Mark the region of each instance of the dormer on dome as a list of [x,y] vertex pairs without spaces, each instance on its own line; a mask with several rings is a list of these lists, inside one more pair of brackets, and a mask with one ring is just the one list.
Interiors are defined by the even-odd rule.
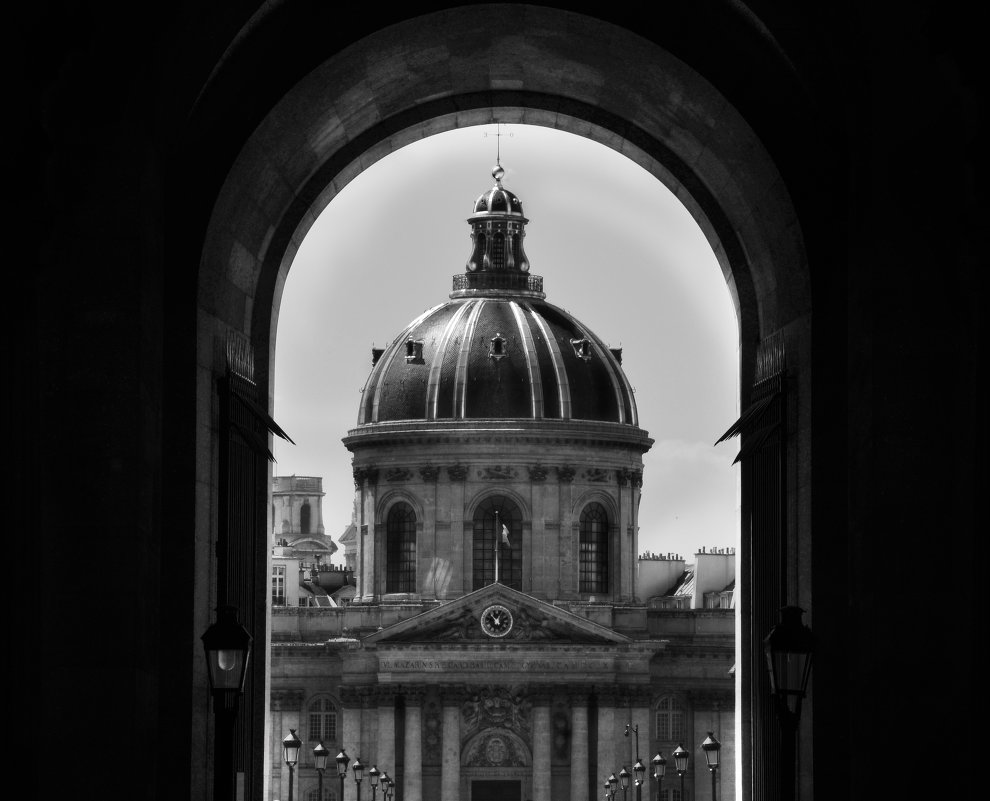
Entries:
[[456,276],[449,301],[428,309],[406,326],[383,353],[373,349],[373,369],[364,388],[358,416],[358,436],[379,426],[411,420],[441,427],[468,421],[521,421],[538,426],[542,423],[613,425],[638,441],[649,439],[638,428],[638,417],[632,388],[622,369],[618,353],[569,313],[545,301],[542,276],[531,275],[522,245],[526,220],[520,201],[500,184],[505,171],[497,164],[492,173],[496,185],[475,202],[476,213],[469,219],[474,247],[466,272]]

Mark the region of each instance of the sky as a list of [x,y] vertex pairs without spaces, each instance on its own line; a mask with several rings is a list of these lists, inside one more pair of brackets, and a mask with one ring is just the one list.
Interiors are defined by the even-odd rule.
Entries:
[[635,392],[640,424],[656,442],[645,456],[640,518],[640,552],[675,553],[689,557],[702,548],[736,547],[739,533],[738,440],[713,445],[738,416],[738,325],[727,286],[708,242],[686,209],[662,183],[623,155],[583,137],[543,126],[490,124],[436,134],[391,153],[363,171],[330,202],[305,237],[288,273],[277,321],[273,416],[296,444],[275,439],[275,474],[323,477],[325,530],[335,541],[351,521],[353,499],[350,454],[340,441],[356,423],[361,390],[371,370],[371,348],[387,346],[416,315],[448,299],[452,276],[463,272],[470,248],[469,216],[476,198],[493,185],[491,171],[498,157],[505,172],[501,184],[520,198],[528,221],[525,247],[533,275],[543,275],[547,301],[562,308],[596,332],[609,346],[623,348],[623,367]]

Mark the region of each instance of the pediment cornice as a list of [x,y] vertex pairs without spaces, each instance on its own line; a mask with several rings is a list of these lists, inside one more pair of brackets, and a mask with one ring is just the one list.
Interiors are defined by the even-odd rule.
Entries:
[[[549,645],[566,646],[578,644],[593,645],[629,644],[631,639],[604,626],[499,583],[495,583],[457,599],[376,632],[362,639],[362,645],[389,645],[427,643],[443,645],[498,643],[506,646]],[[511,614],[511,625],[505,634],[494,637],[484,631],[480,618],[490,607],[504,607]]]

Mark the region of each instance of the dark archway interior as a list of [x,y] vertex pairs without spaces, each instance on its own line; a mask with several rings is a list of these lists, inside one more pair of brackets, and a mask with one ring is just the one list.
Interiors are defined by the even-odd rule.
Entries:
[[[309,0],[257,3],[216,3],[76,4],[29,11],[15,74],[24,95],[15,159],[28,178],[12,232],[29,243],[27,262],[11,264],[8,397],[16,475],[36,490],[30,500],[15,499],[12,531],[43,547],[40,572],[14,556],[12,723],[27,738],[46,728],[57,757],[38,747],[18,768],[40,792],[50,764],[84,790],[138,798],[207,798],[210,792],[210,730],[199,636],[207,619],[210,525],[197,511],[210,505],[212,468],[197,447],[204,429],[198,411],[213,389],[203,371],[202,317],[240,320],[262,346],[279,291],[279,264],[266,264],[252,297],[204,290],[217,305],[203,309],[204,278],[231,254],[212,252],[219,200],[242,151],[289,92],[329,58],[389,25],[445,6],[412,2],[396,10],[351,8]],[[986,620],[975,598],[983,552],[976,531],[983,472],[983,407],[974,388],[984,365],[978,240],[987,201],[976,191],[984,172],[985,94],[976,79],[973,23],[932,2],[898,7],[897,14],[850,5],[795,8],[792,3],[710,1],[649,7],[631,3],[565,4],[667,51],[713,86],[767,152],[792,202],[808,264],[762,273],[741,232],[718,214],[726,187],[697,184],[692,165],[676,177],[701,207],[712,197],[709,219],[737,278],[736,287],[745,349],[811,298],[811,343],[800,357],[813,386],[801,396],[815,450],[808,463],[791,465],[806,514],[791,579],[807,588],[819,647],[813,681],[814,726],[802,735],[802,794],[824,797],[886,797],[926,780],[947,797],[961,796],[974,761],[975,654]],[[417,104],[356,130],[297,194],[284,226],[257,231],[280,260],[325,186],[387,137],[440,118],[489,107],[549,110],[609,131],[676,171],[677,159],[630,122],[634,117],[582,99],[579,83],[536,95],[499,81],[496,62],[475,65],[492,76],[488,93],[466,92]],[[451,32],[450,51],[470,55],[474,42],[454,11],[431,22],[430,36]],[[529,6],[504,3],[495,16],[507,31],[532,29],[539,15]],[[887,761],[891,747],[912,764],[903,770]],[[739,174],[754,163],[740,154]],[[262,351],[259,382],[268,380]],[[774,291],[759,283],[773,273]]]

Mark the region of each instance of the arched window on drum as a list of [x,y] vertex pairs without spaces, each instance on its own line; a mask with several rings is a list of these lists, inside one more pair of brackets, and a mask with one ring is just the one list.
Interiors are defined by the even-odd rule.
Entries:
[[496,581],[517,590],[522,590],[522,565],[523,543],[522,515],[518,508],[509,498],[502,496],[493,496],[482,501],[474,512],[473,523],[473,589],[479,589]]
[[600,503],[590,503],[583,510],[580,517],[580,593],[604,594],[609,592],[609,523],[605,508]]
[[386,593],[416,592],[416,515],[410,505],[404,502],[398,502],[389,511],[386,524]]

